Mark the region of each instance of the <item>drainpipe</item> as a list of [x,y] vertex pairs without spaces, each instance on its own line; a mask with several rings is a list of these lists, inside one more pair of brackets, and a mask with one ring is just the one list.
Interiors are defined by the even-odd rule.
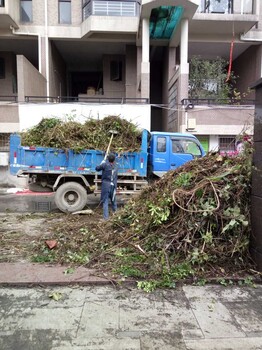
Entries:
[[12,29],[12,34],[15,35],[21,35],[26,36],[24,35],[31,36],[37,36],[38,38],[38,69],[41,74],[42,74],[42,70],[41,57],[42,53],[41,46],[41,35],[36,33],[24,32],[16,31],[14,27],[12,26],[10,26],[11,31]]
[[[188,31],[189,23],[188,19],[182,19],[181,22],[180,46],[180,76],[179,80],[180,88],[180,96],[178,96],[181,101],[181,96],[188,97],[187,92],[187,87],[185,88],[186,84],[188,85],[189,64],[188,61]],[[178,112],[178,130],[184,131],[182,130],[183,120],[183,115],[184,114],[179,111]],[[188,121],[187,106],[185,109],[185,129],[189,128],[188,127]]]
[[[49,71],[49,50],[48,33],[48,7],[47,0],[45,0],[45,46],[46,64],[46,76],[47,92],[47,96],[49,96],[50,92],[49,83],[50,76]],[[49,102],[49,98],[47,100],[47,102]]]
[[188,28],[189,24],[188,23],[188,19],[182,19],[181,22],[181,31],[180,50],[180,59],[181,73],[184,74],[188,74],[189,65],[188,64]]

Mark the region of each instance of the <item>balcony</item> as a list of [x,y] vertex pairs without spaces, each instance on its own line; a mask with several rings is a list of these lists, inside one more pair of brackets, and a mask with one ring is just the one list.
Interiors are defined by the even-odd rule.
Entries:
[[232,35],[233,27],[235,35],[241,35],[251,30],[259,20],[259,0],[201,0],[198,10],[195,14],[191,23],[190,28],[191,40],[196,40],[204,35],[210,37],[209,41],[214,41],[212,37],[217,37],[217,35],[223,36],[225,39],[227,35]]
[[113,1],[93,0],[89,0],[84,3],[83,8],[83,21],[92,15],[99,16],[115,16],[130,17],[134,17],[139,15],[140,3],[137,1],[128,0],[120,1]]
[[198,12],[203,13],[227,14],[239,14],[243,15],[248,14],[255,14],[255,1],[253,0],[201,0],[201,3],[199,7]]
[[19,3],[18,1],[8,0],[0,0],[0,29],[9,29],[11,25],[12,26],[16,28],[18,28],[19,13]]

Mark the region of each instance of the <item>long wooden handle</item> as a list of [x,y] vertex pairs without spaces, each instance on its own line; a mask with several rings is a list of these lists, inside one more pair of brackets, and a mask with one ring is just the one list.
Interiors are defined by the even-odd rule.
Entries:
[[105,155],[104,159],[105,161],[109,152],[110,148],[113,138],[114,135],[112,133],[111,136],[109,144]]

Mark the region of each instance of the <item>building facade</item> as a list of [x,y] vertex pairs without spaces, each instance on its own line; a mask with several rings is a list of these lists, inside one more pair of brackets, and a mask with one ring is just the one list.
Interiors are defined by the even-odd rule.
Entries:
[[242,132],[253,134],[254,102],[253,91],[248,96],[248,100],[240,97],[237,101],[189,98],[189,67],[191,58],[197,56],[210,61],[220,56],[229,62],[230,67],[238,77],[235,86],[240,95],[245,97],[249,86],[261,77],[262,44],[262,7],[259,0],[116,0],[0,0],[0,166],[8,165],[8,142],[10,133],[22,130],[36,124],[44,117],[53,116],[66,117],[72,115],[81,119],[118,114],[150,130],[190,132],[199,137],[206,150],[218,149],[234,151],[236,135]]

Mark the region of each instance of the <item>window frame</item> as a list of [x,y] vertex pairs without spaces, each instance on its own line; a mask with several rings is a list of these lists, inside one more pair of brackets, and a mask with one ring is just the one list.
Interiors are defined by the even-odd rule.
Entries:
[[[71,24],[72,22],[72,1],[70,0],[58,0],[58,23],[61,24]],[[67,20],[62,20],[61,15],[61,6],[62,4],[66,4],[66,3],[70,4],[70,8],[69,15],[67,12],[68,17],[70,17],[67,22]]]
[[[219,151],[222,152],[233,152],[235,151],[236,137],[235,135],[223,135],[219,136]],[[228,142],[225,142],[226,139],[228,139]]]
[[[157,139],[156,145],[156,149],[158,153],[166,153],[167,149],[167,137],[163,136],[158,136]],[[164,140],[164,142],[160,142],[159,143],[160,139]],[[162,150],[163,145],[164,147]]]
[[[33,1],[31,0],[20,0],[20,21],[23,23],[32,23],[33,21]],[[24,4],[27,3],[31,4],[30,9],[30,14],[28,15],[24,9],[22,5],[23,4]],[[23,10],[27,16],[28,16],[29,20],[27,20],[24,18],[23,17]]]

